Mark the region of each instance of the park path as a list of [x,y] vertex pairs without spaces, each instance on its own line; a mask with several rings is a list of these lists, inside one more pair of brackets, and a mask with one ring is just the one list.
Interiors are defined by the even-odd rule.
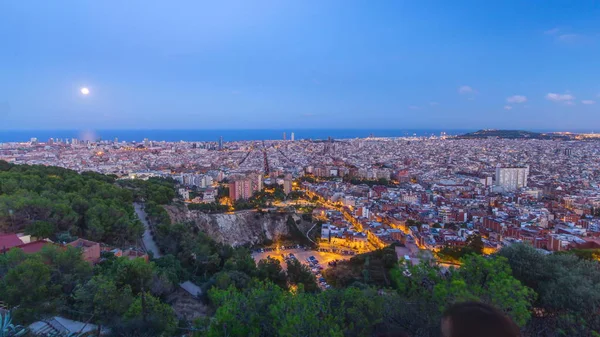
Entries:
[[147,252],[150,251],[153,253],[154,258],[160,258],[161,256],[160,251],[151,234],[149,224],[147,220],[147,216],[142,203],[134,203],[135,212],[140,220],[144,226],[145,230],[143,234],[142,241],[144,247]]

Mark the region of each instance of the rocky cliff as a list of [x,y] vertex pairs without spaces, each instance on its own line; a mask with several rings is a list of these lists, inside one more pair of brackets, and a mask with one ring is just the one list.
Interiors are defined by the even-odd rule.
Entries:
[[311,224],[302,220],[299,216],[291,214],[297,224],[295,229],[286,223],[289,214],[281,213],[271,213],[261,214],[254,211],[243,211],[228,213],[212,214],[208,214],[198,211],[191,211],[183,206],[167,206],[165,208],[171,218],[172,223],[184,222],[192,223],[201,230],[217,241],[235,246],[247,244],[260,244],[283,239],[289,239],[296,238],[310,228]]

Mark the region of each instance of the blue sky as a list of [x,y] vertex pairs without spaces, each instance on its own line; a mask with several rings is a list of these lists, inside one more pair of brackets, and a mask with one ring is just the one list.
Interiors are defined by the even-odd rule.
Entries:
[[[248,0],[238,1],[88,1],[74,0],[48,1],[0,1],[0,129],[71,129],[94,128],[126,129],[333,128],[421,128],[454,129],[501,128],[573,130],[600,128],[600,4],[596,1],[480,1],[400,1],[316,1]],[[79,91],[87,86],[91,93],[85,97]]]

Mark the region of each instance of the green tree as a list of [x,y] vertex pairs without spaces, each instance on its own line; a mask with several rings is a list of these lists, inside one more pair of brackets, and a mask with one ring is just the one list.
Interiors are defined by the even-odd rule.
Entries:
[[157,298],[148,293],[138,295],[123,316],[123,321],[125,329],[155,336],[174,336],[177,329],[177,319],[172,309],[169,305],[162,302]]
[[131,289],[128,285],[118,288],[114,281],[105,276],[99,275],[94,277],[86,283],[78,287],[74,294],[74,299],[76,304],[76,308],[81,312],[93,314],[93,321],[100,325],[111,325],[118,321],[125,313],[133,301],[133,297]]
[[315,277],[312,273],[308,266],[301,263],[296,259],[292,259],[287,261],[287,273],[289,282],[293,284],[298,285],[302,284],[305,291],[310,292],[315,292],[320,291]]
[[466,247],[468,247],[471,251],[472,252],[476,254],[481,255],[483,254],[484,246],[484,244],[480,235],[476,234],[477,235],[471,235],[467,238],[466,243]]
[[525,325],[531,316],[530,310],[537,294],[531,289],[521,284],[519,280],[513,277],[508,261],[504,257],[487,258],[477,255],[469,255],[463,259],[463,265],[457,270],[451,270],[448,281],[439,283],[434,288],[434,295],[442,307],[449,304],[469,300],[480,300],[494,305],[508,314],[515,322],[521,326]]
[[144,259],[138,258],[130,260],[126,258],[117,258],[112,269],[116,283],[121,288],[127,285],[131,287],[133,293],[138,294],[143,291],[148,291],[155,271],[155,266],[153,262],[148,263]]
[[285,273],[282,268],[279,260],[268,257],[267,259],[260,260],[258,263],[257,272],[258,278],[262,280],[269,280],[283,289],[288,290],[287,281],[287,277]]
[[18,320],[30,321],[36,317],[36,313],[42,313],[54,310],[55,300],[59,290],[59,286],[50,283],[51,271],[50,267],[43,263],[39,256],[35,255],[29,257],[9,271],[3,279],[0,288],[0,297],[11,307],[17,307],[14,312]]
[[52,245],[48,245],[43,247],[39,254],[42,260],[51,269],[51,276],[50,281],[53,285],[60,286],[64,295],[70,296],[78,284],[83,283],[89,279],[92,275],[92,269],[89,263],[82,259],[81,252],[79,249],[69,246],[63,248]]
[[25,233],[33,236],[39,238],[48,238],[53,236],[57,232],[57,228],[52,223],[45,221],[37,220],[39,221],[34,221],[27,225],[25,229]]
[[245,293],[238,290],[232,286],[225,290],[213,288],[209,293],[210,301],[218,308],[206,331],[206,336],[210,337],[225,336],[273,336],[277,335],[273,319],[269,314],[270,308],[284,296],[283,290],[279,287],[271,283],[260,283],[248,289]]

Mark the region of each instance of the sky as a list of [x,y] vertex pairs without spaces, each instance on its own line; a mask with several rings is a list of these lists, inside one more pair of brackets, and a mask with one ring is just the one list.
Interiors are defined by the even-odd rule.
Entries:
[[[424,128],[447,129],[513,128],[535,130],[600,130],[600,5],[599,1],[511,0],[461,1],[435,0],[329,0],[153,1],[149,0],[57,1],[33,0],[29,1],[0,1],[0,130],[67,129],[223,129],[317,128],[390,129]],[[85,87],[91,92],[86,96],[79,91]]]

